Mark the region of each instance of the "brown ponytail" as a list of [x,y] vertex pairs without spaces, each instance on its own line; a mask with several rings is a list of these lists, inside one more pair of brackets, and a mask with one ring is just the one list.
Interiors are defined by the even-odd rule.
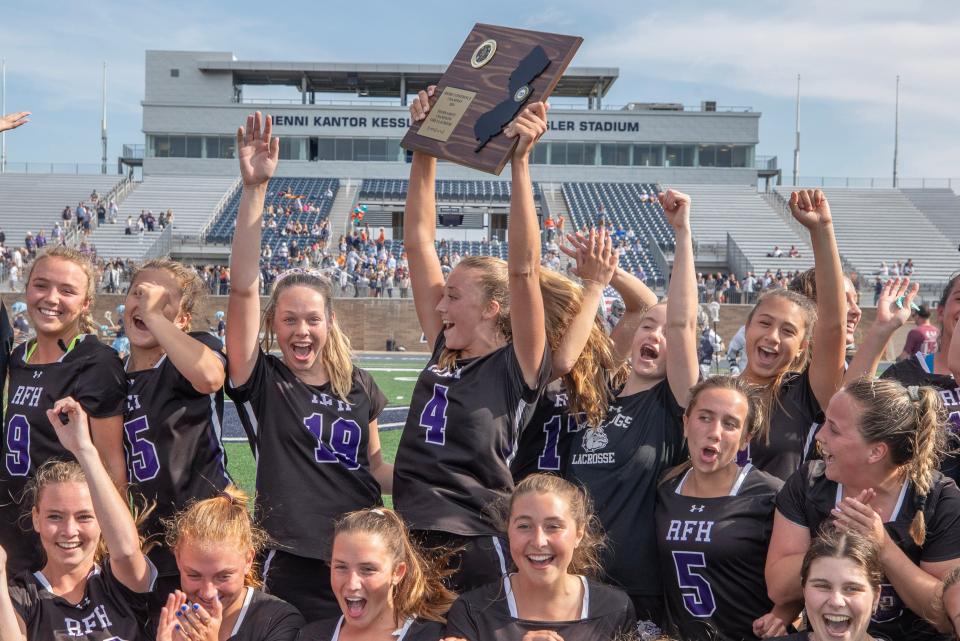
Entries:
[[406,563],[406,573],[393,588],[393,604],[394,624],[398,627],[411,616],[426,620],[445,623],[445,615],[457,596],[442,584],[445,573],[442,569],[445,558],[434,558],[427,555],[411,539],[407,526],[397,513],[387,508],[374,508],[351,512],[343,516],[336,522],[334,530],[334,542],[338,536],[354,532],[378,535],[391,556],[395,567],[400,563]]
[[867,443],[884,442],[888,447],[892,463],[902,468],[915,487],[919,498],[919,506],[910,528],[911,537],[917,545],[923,545],[926,535],[924,511],[928,494],[932,491],[933,475],[946,451],[947,413],[938,392],[930,387],[905,387],[896,381],[888,379],[861,379],[842,388],[859,404],[860,432]]

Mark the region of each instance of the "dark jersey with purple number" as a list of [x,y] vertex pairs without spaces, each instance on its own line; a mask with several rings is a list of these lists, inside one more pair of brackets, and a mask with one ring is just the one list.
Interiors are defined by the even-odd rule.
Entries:
[[550,354],[546,348],[535,389],[528,388],[512,343],[483,356],[457,361],[453,369],[444,369],[437,365],[445,343],[442,332],[437,339],[431,359],[419,377],[413,392],[408,416],[398,448],[394,470],[393,496],[395,507],[412,529],[441,531],[465,536],[496,535],[498,530],[482,515],[486,507],[512,490],[513,480],[509,466],[516,453],[518,435],[528,424],[551,371]]
[[741,466],[749,462],[759,469],[779,478],[785,480],[798,469],[812,443],[811,434],[815,432],[818,424],[823,422],[822,410],[810,385],[809,370],[799,373],[790,373],[785,376],[776,399],[772,403],[768,440],[761,437],[755,437],[737,459]]
[[[226,467],[226,457],[221,440],[221,425],[224,401],[222,388],[211,394],[202,394],[181,374],[167,357],[163,356],[151,369],[127,372],[128,391],[124,420],[124,444],[131,490],[157,506],[148,516],[142,528],[143,533],[161,539],[164,529],[161,520],[171,517],[191,500],[201,500],[214,496],[231,482]],[[174,558],[164,547],[158,546],[149,554],[162,577],[179,573]],[[189,335],[202,343],[225,361],[220,340],[206,332],[194,332]]]
[[26,508],[19,505],[25,486],[41,465],[52,459],[74,459],[61,444],[45,413],[60,399],[70,396],[77,400],[91,418],[106,418],[122,414],[126,391],[126,382],[122,364],[115,352],[92,335],[82,335],[71,348],[56,362],[38,365],[27,364],[25,357],[32,341],[21,344],[11,353],[6,421],[3,426],[2,461],[0,468],[0,544],[7,550],[10,575],[25,570],[35,570],[40,567],[41,557],[35,534],[26,535],[18,521]]
[[[393,641],[437,641],[445,637],[443,624],[437,622],[418,619],[411,617],[393,632]],[[297,641],[340,641],[345,617],[341,616],[337,618],[326,619],[313,622],[302,629]]]
[[572,445],[568,479],[586,488],[595,503],[597,515],[609,539],[602,564],[608,580],[633,596],[661,596],[662,584],[658,569],[655,519],[656,483],[666,469],[680,463],[685,457],[682,426],[683,410],[674,397],[668,382],[664,380],[648,390],[614,399],[605,420],[599,427],[583,429]]
[[713,498],[686,497],[680,493],[690,471],[659,485],[656,515],[658,545],[668,613],[671,623],[682,638],[692,641],[756,641],[752,627],[753,621],[769,612],[774,606],[768,597],[764,574],[767,548],[772,530],[775,497],[784,482],[747,464],[740,472],[728,496]]
[[579,417],[570,413],[568,406],[568,394],[560,379],[549,384],[537,404],[529,424],[520,434],[516,455],[510,465],[514,481],[518,482],[531,474],[539,472],[559,474],[564,477],[569,461],[570,448],[576,434],[581,428]]
[[570,621],[534,621],[520,618],[509,575],[501,580],[464,593],[455,601],[447,615],[446,636],[466,639],[468,641],[519,641],[527,632],[541,630],[555,631],[564,641],[604,641],[627,638],[636,631],[637,623],[632,603],[625,593],[613,587],[581,576],[583,595],[580,617]]
[[387,401],[368,372],[354,366],[352,386],[346,400],[336,398],[329,383],[319,386],[305,384],[277,357],[259,351],[250,379],[238,387],[228,383],[227,393],[237,402],[239,414],[255,456],[257,468],[256,516],[276,546],[299,556],[329,560],[334,520],[343,513],[382,504],[380,486],[371,472],[368,457],[369,426],[379,415]]
[[[153,637],[144,633],[143,626],[146,619],[149,593],[137,593],[123,585],[112,573],[107,560],[100,566],[94,566],[87,578],[84,594],[79,603],[72,603],[54,593],[46,577],[40,572],[21,572],[10,583],[10,597],[15,610],[26,625],[27,639],[35,641],[142,641]],[[155,578],[155,569],[151,568]]]
[[[911,481],[904,482],[899,499],[890,520],[884,524],[890,538],[913,563],[949,561],[960,558],[960,491],[952,480],[935,471],[932,486],[923,507],[927,532],[924,546],[917,546],[909,532],[914,515],[921,507],[921,499]],[[831,510],[843,497],[843,486],[826,478],[824,463],[818,460],[806,462],[785,484],[776,499],[777,510],[792,523],[808,529],[811,538],[816,537],[823,523],[831,518]],[[906,607],[891,584],[883,583],[879,607],[872,619],[869,631],[896,639],[944,641],[952,637],[938,634],[932,626]]]
[[939,393],[949,417],[949,453],[941,463],[940,470],[960,485],[960,387],[952,375],[936,374],[934,367],[934,354],[925,355],[918,353],[912,357],[896,363],[885,370],[881,377],[896,380],[905,386],[929,386],[935,388]]

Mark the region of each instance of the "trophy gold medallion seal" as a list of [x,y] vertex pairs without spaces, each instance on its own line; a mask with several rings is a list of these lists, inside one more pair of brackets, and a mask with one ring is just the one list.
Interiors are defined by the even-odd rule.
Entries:
[[493,59],[497,48],[497,42],[493,39],[487,39],[478,46],[474,51],[471,57],[470,62],[472,67],[478,69],[484,66]]

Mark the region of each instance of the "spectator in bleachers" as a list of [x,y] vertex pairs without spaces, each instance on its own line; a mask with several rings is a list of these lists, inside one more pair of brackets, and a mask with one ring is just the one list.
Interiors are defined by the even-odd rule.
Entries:
[[906,262],[903,266],[902,275],[907,276],[911,276],[914,270],[914,266],[912,258],[908,258]]
[[782,257],[783,253],[779,246],[775,245],[772,251],[767,253],[767,257],[772,257],[777,258]]
[[115,225],[119,212],[119,208],[115,200],[111,199],[108,207],[110,223]]
[[878,275],[881,279],[885,279],[890,275],[890,271],[885,261],[881,261],[879,270],[878,271]]
[[36,256],[36,245],[34,237],[31,231],[27,231],[24,241],[24,247],[31,259]]
[[795,245],[791,245],[788,255],[789,258],[797,258],[801,257],[801,255],[799,251],[796,247]]
[[548,213],[547,217],[544,219],[543,224],[544,231],[547,243],[552,241],[556,232],[556,221],[553,219],[552,214]]
[[107,210],[105,205],[102,201],[96,204],[97,219],[98,225],[103,225],[106,221]]
[[47,240],[44,233],[42,229],[40,229],[37,234],[35,238],[36,246],[38,250],[43,249],[47,244]]
[[125,235],[133,235],[133,229],[134,225],[132,216],[128,216],[126,220]]
[[90,198],[92,204],[96,205],[99,203],[100,197],[95,187],[91,193]]
[[877,276],[874,283],[874,307],[876,307],[883,290],[883,282],[881,277]]
[[59,221],[54,224],[52,229],[51,236],[55,243],[59,241],[63,235],[63,231]]
[[63,221],[70,221],[73,217],[73,212],[70,206],[66,205],[61,215]]

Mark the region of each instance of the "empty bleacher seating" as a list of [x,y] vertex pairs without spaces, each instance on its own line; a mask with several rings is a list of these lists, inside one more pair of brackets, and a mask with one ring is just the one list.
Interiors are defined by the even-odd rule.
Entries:
[[[504,180],[438,180],[436,184],[436,199],[441,202],[509,203],[511,194],[511,182]],[[408,181],[404,179],[365,179],[359,193],[359,201],[401,201],[407,198]],[[538,201],[542,196],[542,190],[534,183],[534,198]]]
[[7,174],[0,175],[0,227],[6,235],[8,247],[23,247],[26,233],[30,231],[35,234],[42,229],[49,240],[54,223],[62,222],[61,213],[68,204],[74,210],[82,200],[90,207],[91,203],[89,197],[94,189],[104,198],[124,177],[115,175]]

